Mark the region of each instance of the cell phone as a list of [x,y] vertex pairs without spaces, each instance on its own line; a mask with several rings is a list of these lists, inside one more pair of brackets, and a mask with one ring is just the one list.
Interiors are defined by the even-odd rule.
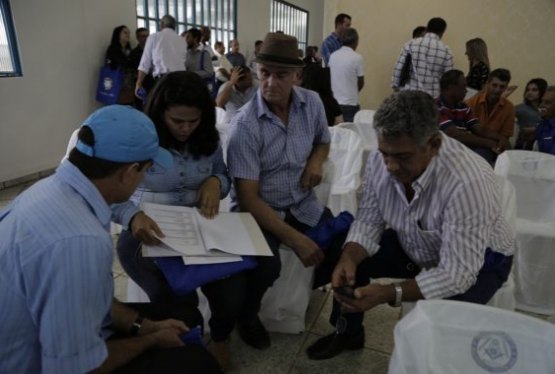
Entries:
[[342,287],[337,287],[333,288],[334,293],[336,293],[344,297],[348,298],[355,299],[354,291],[354,287],[350,286],[340,286]]

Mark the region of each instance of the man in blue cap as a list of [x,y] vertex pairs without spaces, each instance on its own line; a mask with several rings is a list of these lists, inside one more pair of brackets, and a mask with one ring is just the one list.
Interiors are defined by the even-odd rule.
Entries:
[[33,372],[52,373],[109,372],[116,369],[120,372],[173,372],[177,370],[191,372],[218,372],[215,360],[201,347],[184,347],[180,337],[189,329],[182,319],[168,319],[160,313],[152,319],[143,318],[141,313],[113,299],[113,277],[112,273],[113,249],[109,228],[111,220],[133,227],[138,223],[162,234],[155,224],[145,215],[129,209],[112,210],[111,205],[127,201],[148,168],[153,162],[167,168],[172,165],[170,153],[160,147],[154,125],[147,116],[130,107],[114,105],[97,110],[84,123],[79,132],[77,144],[53,176],[37,183],[14,200],[0,215],[0,297],[3,305],[0,311],[0,372]]

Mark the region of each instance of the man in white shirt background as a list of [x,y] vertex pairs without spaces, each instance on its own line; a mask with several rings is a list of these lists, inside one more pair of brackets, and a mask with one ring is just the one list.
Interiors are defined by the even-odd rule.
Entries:
[[363,57],[355,51],[358,45],[359,38],[358,33],[355,28],[349,28],[344,30],[341,39],[342,43],[342,47],[330,55],[329,64],[333,95],[340,105],[343,116],[345,122],[352,122],[355,114],[360,108],[358,96],[359,91],[364,87]]
[[162,76],[174,71],[184,71],[187,51],[186,41],[175,32],[176,22],[174,18],[168,14],[162,17],[160,24],[161,30],[149,36],[146,43],[138,69],[138,75],[135,90],[135,95],[140,98],[139,90],[143,87],[143,82],[146,76],[151,72],[155,80]]

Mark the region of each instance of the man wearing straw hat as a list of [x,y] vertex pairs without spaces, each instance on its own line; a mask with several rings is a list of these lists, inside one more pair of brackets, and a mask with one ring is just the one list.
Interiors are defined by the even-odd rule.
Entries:
[[274,256],[260,258],[258,267],[248,273],[247,298],[238,325],[239,334],[246,343],[258,349],[270,347],[270,337],[258,317],[262,296],[279,276],[281,268],[278,248],[282,242],[292,249],[306,267],[315,266],[314,288],[328,283],[332,269],[337,260],[344,237],[336,238],[324,252],[314,241],[304,234],[306,230],[331,217],[331,212],[319,203],[312,188],[321,183],[323,164],[328,155],[330,139],[324,107],[317,93],[295,86],[299,73],[304,64],[298,57],[298,46],[296,38],[280,33],[268,33],[255,60],[260,84],[256,96],[239,110],[231,122],[231,133],[228,148],[228,167],[234,180],[235,190],[234,201],[242,211],[248,211],[254,216],[263,231]]

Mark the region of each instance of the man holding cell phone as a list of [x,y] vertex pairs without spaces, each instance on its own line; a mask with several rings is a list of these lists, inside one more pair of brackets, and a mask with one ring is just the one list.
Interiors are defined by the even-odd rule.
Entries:
[[[364,344],[363,312],[388,302],[391,306],[400,306],[402,301],[415,301],[421,299],[449,299],[486,304],[505,281],[511,269],[515,239],[515,235],[503,217],[499,189],[492,168],[484,159],[462,144],[440,133],[438,123],[439,114],[432,98],[424,92],[407,90],[393,95],[384,102],[373,119],[378,138],[378,151],[369,156],[365,173],[366,184],[356,217],[350,229],[339,261],[332,276],[334,291],[334,304],[330,321],[337,331],[320,339],[306,350],[311,359],[329,359],[345,350],[362,349]],[[407,279],[402,282],[389,285],[370,283],[369,279],[382,277]]]

